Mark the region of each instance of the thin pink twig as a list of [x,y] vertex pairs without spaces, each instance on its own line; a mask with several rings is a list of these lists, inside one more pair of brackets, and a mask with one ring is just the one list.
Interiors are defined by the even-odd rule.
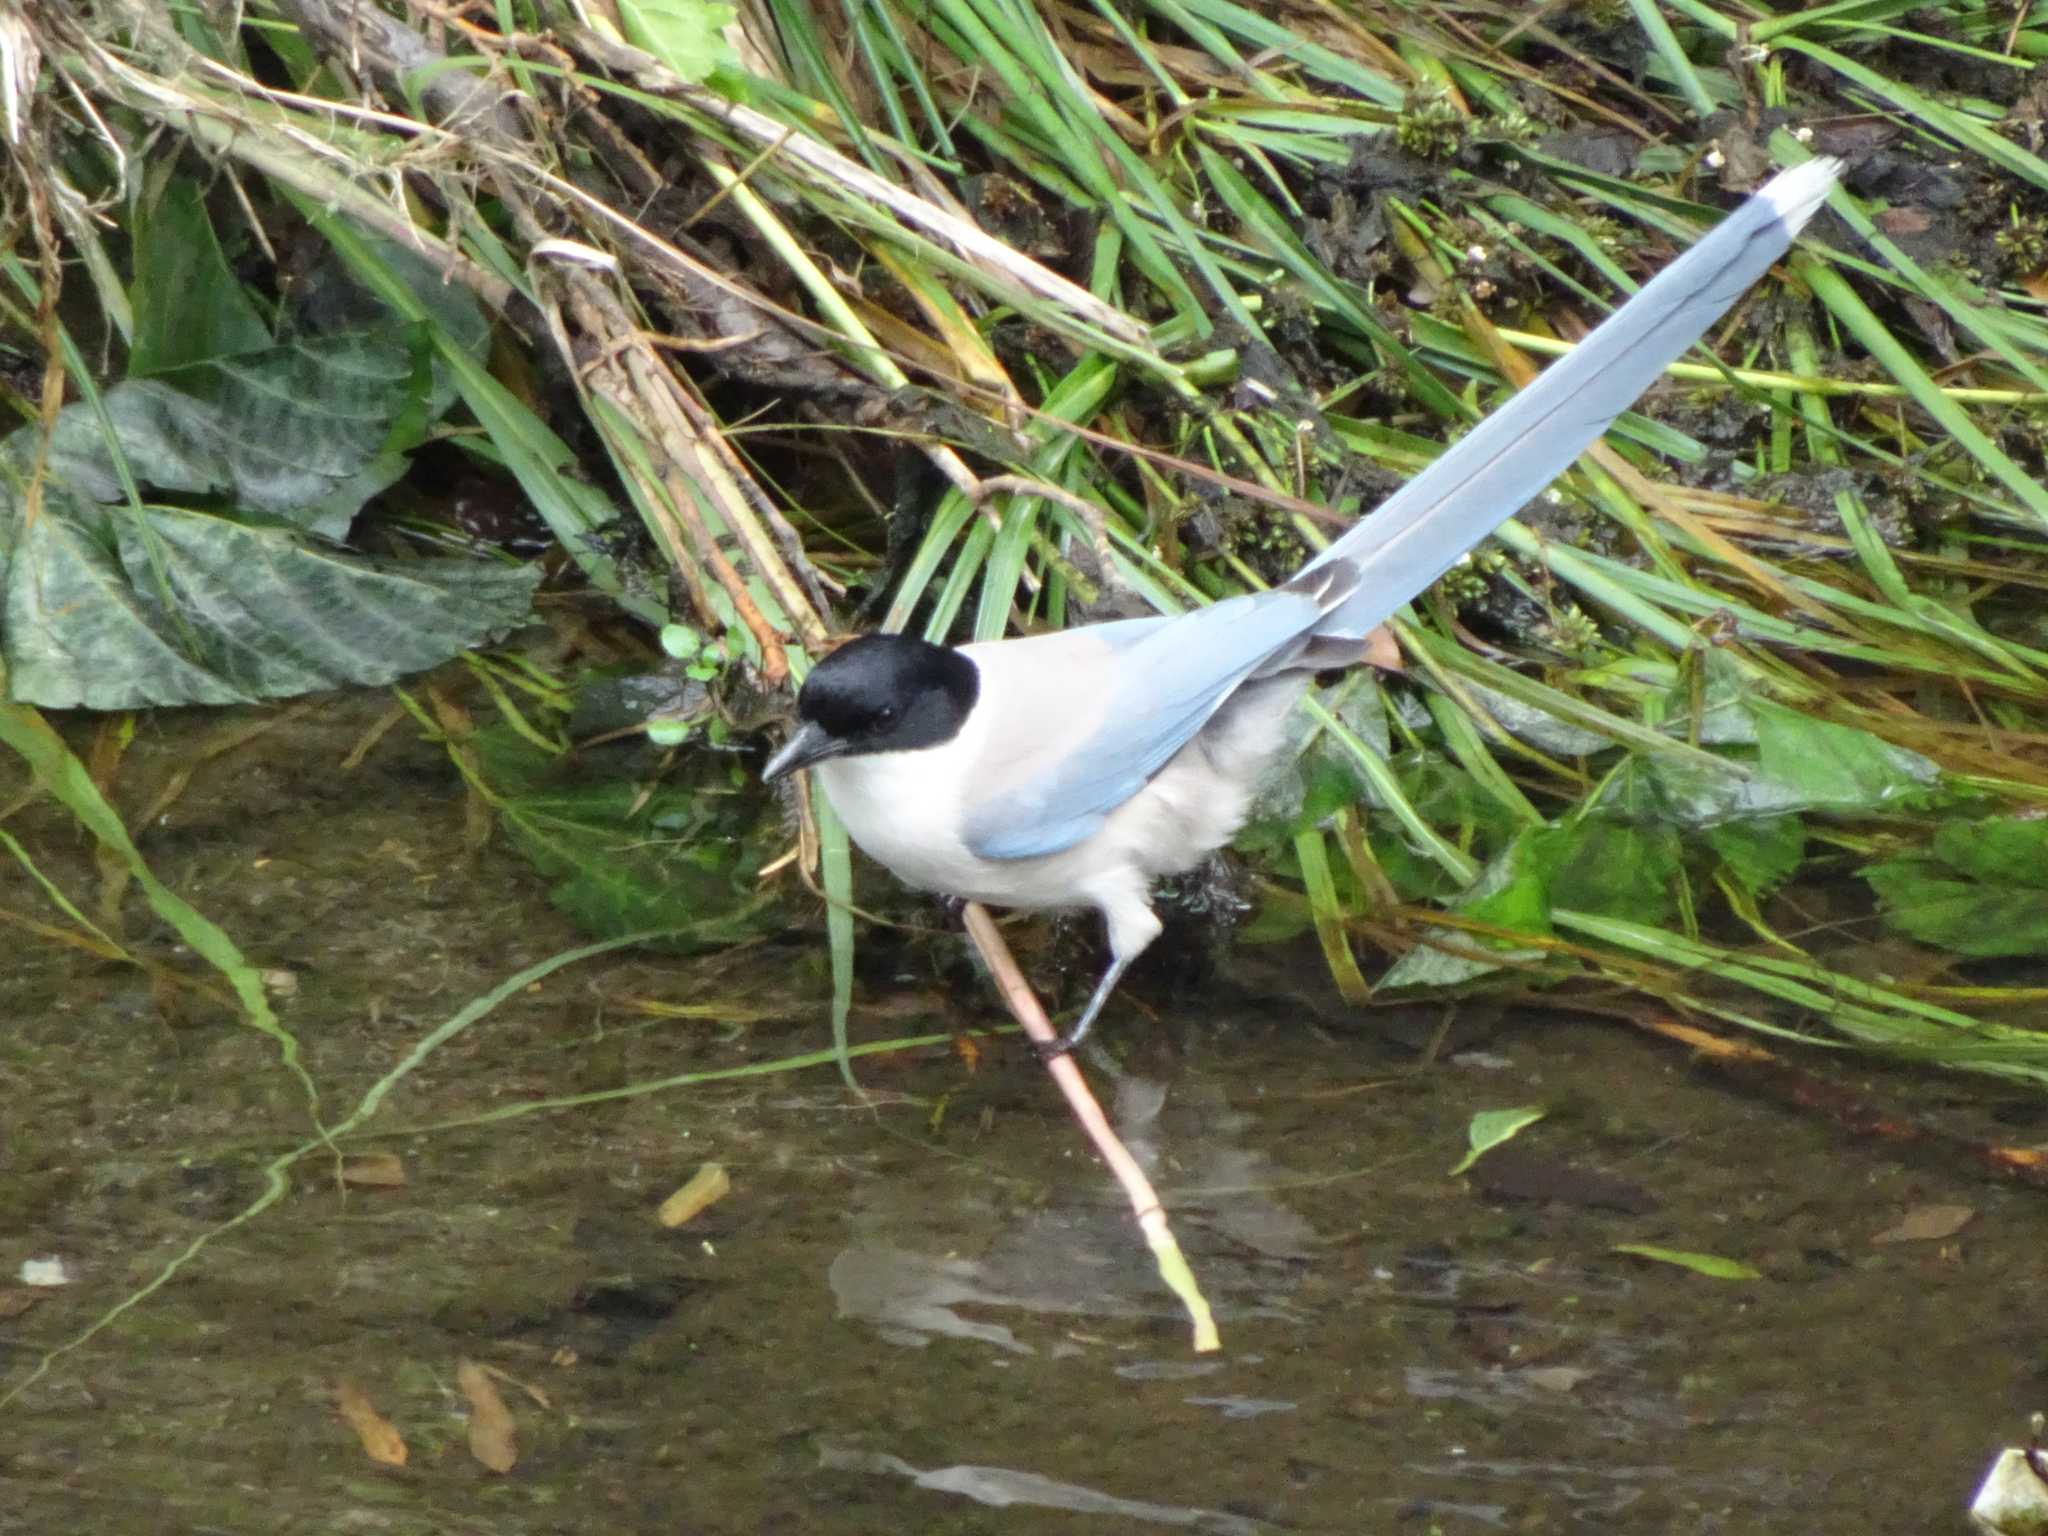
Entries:
[[[1167,1285],[1179,1295],[1190,1316],[1197,1353],[1221,1348],[1212,1314],[1176,1242],[1163,1207],[1148,1178],[1118,1138],[1071,1054],[1047,1057],[1046,1066],[1106,1164],[1123,1188]],[[1033,1041],[1043,1047],[1054,1045],[1059,1037],[987,910],[976,902],[965,905],[965,927],[992,974],[1010,1012]]]

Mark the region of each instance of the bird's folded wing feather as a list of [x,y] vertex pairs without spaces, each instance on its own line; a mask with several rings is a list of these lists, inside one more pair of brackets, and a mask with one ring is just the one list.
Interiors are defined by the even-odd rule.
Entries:
[[1021,642],[1005,642],[985,665],[983,703],[1000,705],[1002,747],[985,749],[962,830],[969,850],[983,858],[1018,859],[1059,852],[1085,839],[1182,749],[1249,675],[1318,624],[1322,605],[1300,593],[1280,590],[1235,598],[1178,618],[1093,626]]

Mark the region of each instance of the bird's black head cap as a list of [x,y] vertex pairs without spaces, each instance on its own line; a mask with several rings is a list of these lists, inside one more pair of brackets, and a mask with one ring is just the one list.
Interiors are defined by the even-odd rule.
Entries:
[[900,635],[886,634],[855,638],[820,661],[809,674],[798,697],[799,729],[763,772],[770,780],[826,757],[918,750],[941,745],[957,736],[979,695],[979,673],[973,662],[960,651]]

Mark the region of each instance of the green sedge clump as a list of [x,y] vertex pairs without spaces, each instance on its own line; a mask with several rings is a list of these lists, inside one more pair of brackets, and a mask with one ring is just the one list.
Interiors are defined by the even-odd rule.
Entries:
[[1424,159],[1445,159],[1456,153],[1465,138],[1466,123],[1446,91],[1436,86],[1409,92],[1395,124],[1396,141],[1408,152]]
[[2018,275],[2032,274],[2048,264],[2048,219],[2038,215],[2023,215],[2016,208],[2011,212],[2008,225],[1994,236],[1994,243],[2002,258],[2008,273]]

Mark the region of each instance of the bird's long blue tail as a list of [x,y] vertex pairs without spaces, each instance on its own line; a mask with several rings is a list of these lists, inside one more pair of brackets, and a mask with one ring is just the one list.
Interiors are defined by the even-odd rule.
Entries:
[[1544,490],[1783,254],[1835,185],[1841,162],[1821,156],[1777,175],[1600,325],[1585,341],[1475,427],[1434,463],[1304,566],[1304,573],[1334,560],[1348,560],[1360,573],[1359,587],[1316,627],[1320,635],[1362,636],[1442,575],[1459,557]]

